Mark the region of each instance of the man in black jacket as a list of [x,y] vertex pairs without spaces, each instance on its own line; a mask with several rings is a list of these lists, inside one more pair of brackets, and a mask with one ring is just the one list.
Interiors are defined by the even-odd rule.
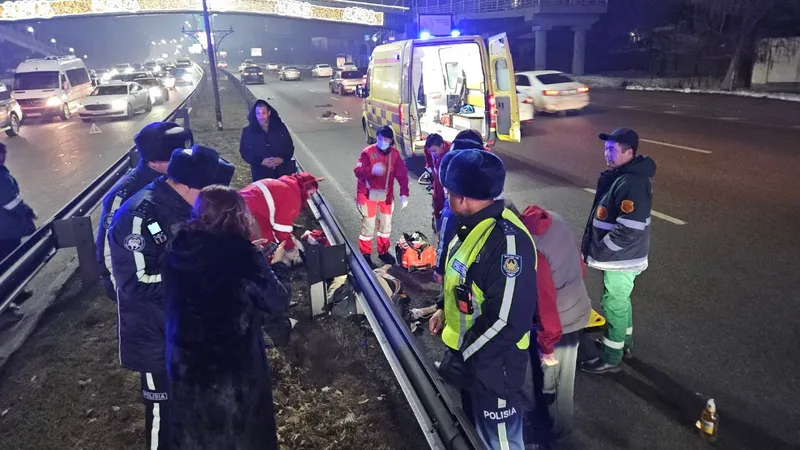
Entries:
[[588,266],[603,271],[604,291],[602,302],[608,325],[602,344],[602,353],[600,357],[582,363],[581,368],[587,372],[597,374],[619,371],[623,356],[629,357],[631,353],[633,332],[631,295],[636,277],[648,267],[652,195],[651,179],[655,175],[656,163],[648,157],[637,155],[639,140],[638,134],[630,129],[620,128],[609,134],[603,133],[598,136],[605,142],[605,157],[609,169],[603,172],[599,179],[591,214],[588,219],[582,242],[582,252]]
[[154,122],[144,127],[134,138],[140,159],[136,168],[124,176],[106,195],[102,203],[102,211],[96,239],[96,257],[101,273],[101,278],[106,288],[107,295],[116,302],[115,282],[111,270],[111,255],[107,237],[108,230],[112,222],[114,215],[123,202],[160,176],[167,174],[167,168],[172,152],[177,148],[191,148],[194,144],[192,132],[172,122]]
[[249,124],[242,129],[240,144],[240,156],[251,166],[252,178],[253,182],[266,178],[276,178],[296,172],[296,164],[294,160],[294,147],[292,139],[288,130],[275,109],[264,100],[257,100],[248,115]]
[[169,449],[169,385],[165,357],[166,337],[165,332],[166,308],[161,275],[163,255],[179,224],[190,218],[193,205],[201,189],[212,184],[228,184],[219,178],[220,160],[216,150],[196,145],[189,149],[176,149],[172,154],[167,171],[167,177],[160,177],[124,202],[113,218],[108,237],[111,255],[112,271],[115,277],[118,303],[118,332],[120,361],[123,367],[141,373],[141,388],[146,408],[146,436],[148,449]]

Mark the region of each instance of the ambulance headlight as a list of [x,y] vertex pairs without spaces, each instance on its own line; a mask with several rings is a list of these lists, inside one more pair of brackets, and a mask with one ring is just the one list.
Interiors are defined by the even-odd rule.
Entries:
[[58,97],[49,97],[46,102],[46,106],[51,107],[59,106],[62,104],[62,100]]

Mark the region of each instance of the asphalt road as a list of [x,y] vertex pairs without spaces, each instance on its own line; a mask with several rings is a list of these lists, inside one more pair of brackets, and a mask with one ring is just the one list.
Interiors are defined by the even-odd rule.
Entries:
[[133,146],[133,137],[142,127],[151,122],[162,120],[183,101],[186,96],[193,91],[193,86],[181,86],[170,92],[170,99],[167,103],[155,106],[150,113],[139,112],[131,119],[101,119],[96,122],[102,133],[90,134],[91,123],[83,123],[75,112],[67,123],[57,119],[49,123],[43,123],[38,119],[25,120],[19,136],[10,138],[3,134],[2,141],[8,147],[7,166],[20,185],[22,198],[38,212],[39,224],[44,223]]
[[[797,185],[800,168],[800,104],[748,99],[641,92],[594,91],[594,104],[576,117],[538,117],[521,144],[498,144],[497,150],[508,166],[505,196],[521,207],[534,203],[559,212],[570,222],[579,240],[593,198],[591,193],[605,160],[597,133],[624,126],[636,129],[642,138],[641,151],[657,161],[650,268],[637,279],[634,297],[636,356],[619,375],[600,377],[578,373],[576,385],[577,430],[569,448],[638,449],[642,448],[685,449],[706,447],[693,428],[707,397],[715,398],[721,415],[721,448],[800,448],[800,363],[795,344],[800,341],[799,291],[800,239],[796,230],[800,219],[800,189]],[[250,86],[259,97],[268,99],[294,133],[297,157],[307,169],[327,179],[321,188],[348,235],[356,239],[360,219],[354,205],[355,181],[352,171],[364,142],[360,124],[361,99],[329,94],[326,79],[284,83],[271,79],[263,86]],[[430,197],[413,181],[409,208],[395,212],[392,240],[402,231],[429,231]],[[591,270],[586,281],[597,310],[602,290],[600,273]],[[348,119],[340,123],[321,118],[329,109]],[[421,173],[421,156],[407,160],[411,172]]]

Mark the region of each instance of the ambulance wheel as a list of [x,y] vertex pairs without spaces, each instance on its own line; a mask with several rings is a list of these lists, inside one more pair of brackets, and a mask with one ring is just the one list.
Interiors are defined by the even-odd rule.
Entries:
[[344,96],[344,90],[342,85],[341,84],[338,88],[338,95],[340,96]]
[[60,114],[60,118],[64,121],[68,121],[69,120],[71,116],[71,112],[67,103],[63,103],[62,110]]
[[365,140],[367,144],[373,144],[377,141],[369,135],[368,128],[365,120],[362,119],[362,127],[364,131],[365,136]]

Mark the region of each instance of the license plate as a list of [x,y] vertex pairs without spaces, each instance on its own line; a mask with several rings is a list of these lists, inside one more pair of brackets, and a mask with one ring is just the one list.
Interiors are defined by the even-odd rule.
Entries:
[[560,95],[575,95],[577,94],[577,90],[565,90],[567,91],[562,91],[562,94]]

